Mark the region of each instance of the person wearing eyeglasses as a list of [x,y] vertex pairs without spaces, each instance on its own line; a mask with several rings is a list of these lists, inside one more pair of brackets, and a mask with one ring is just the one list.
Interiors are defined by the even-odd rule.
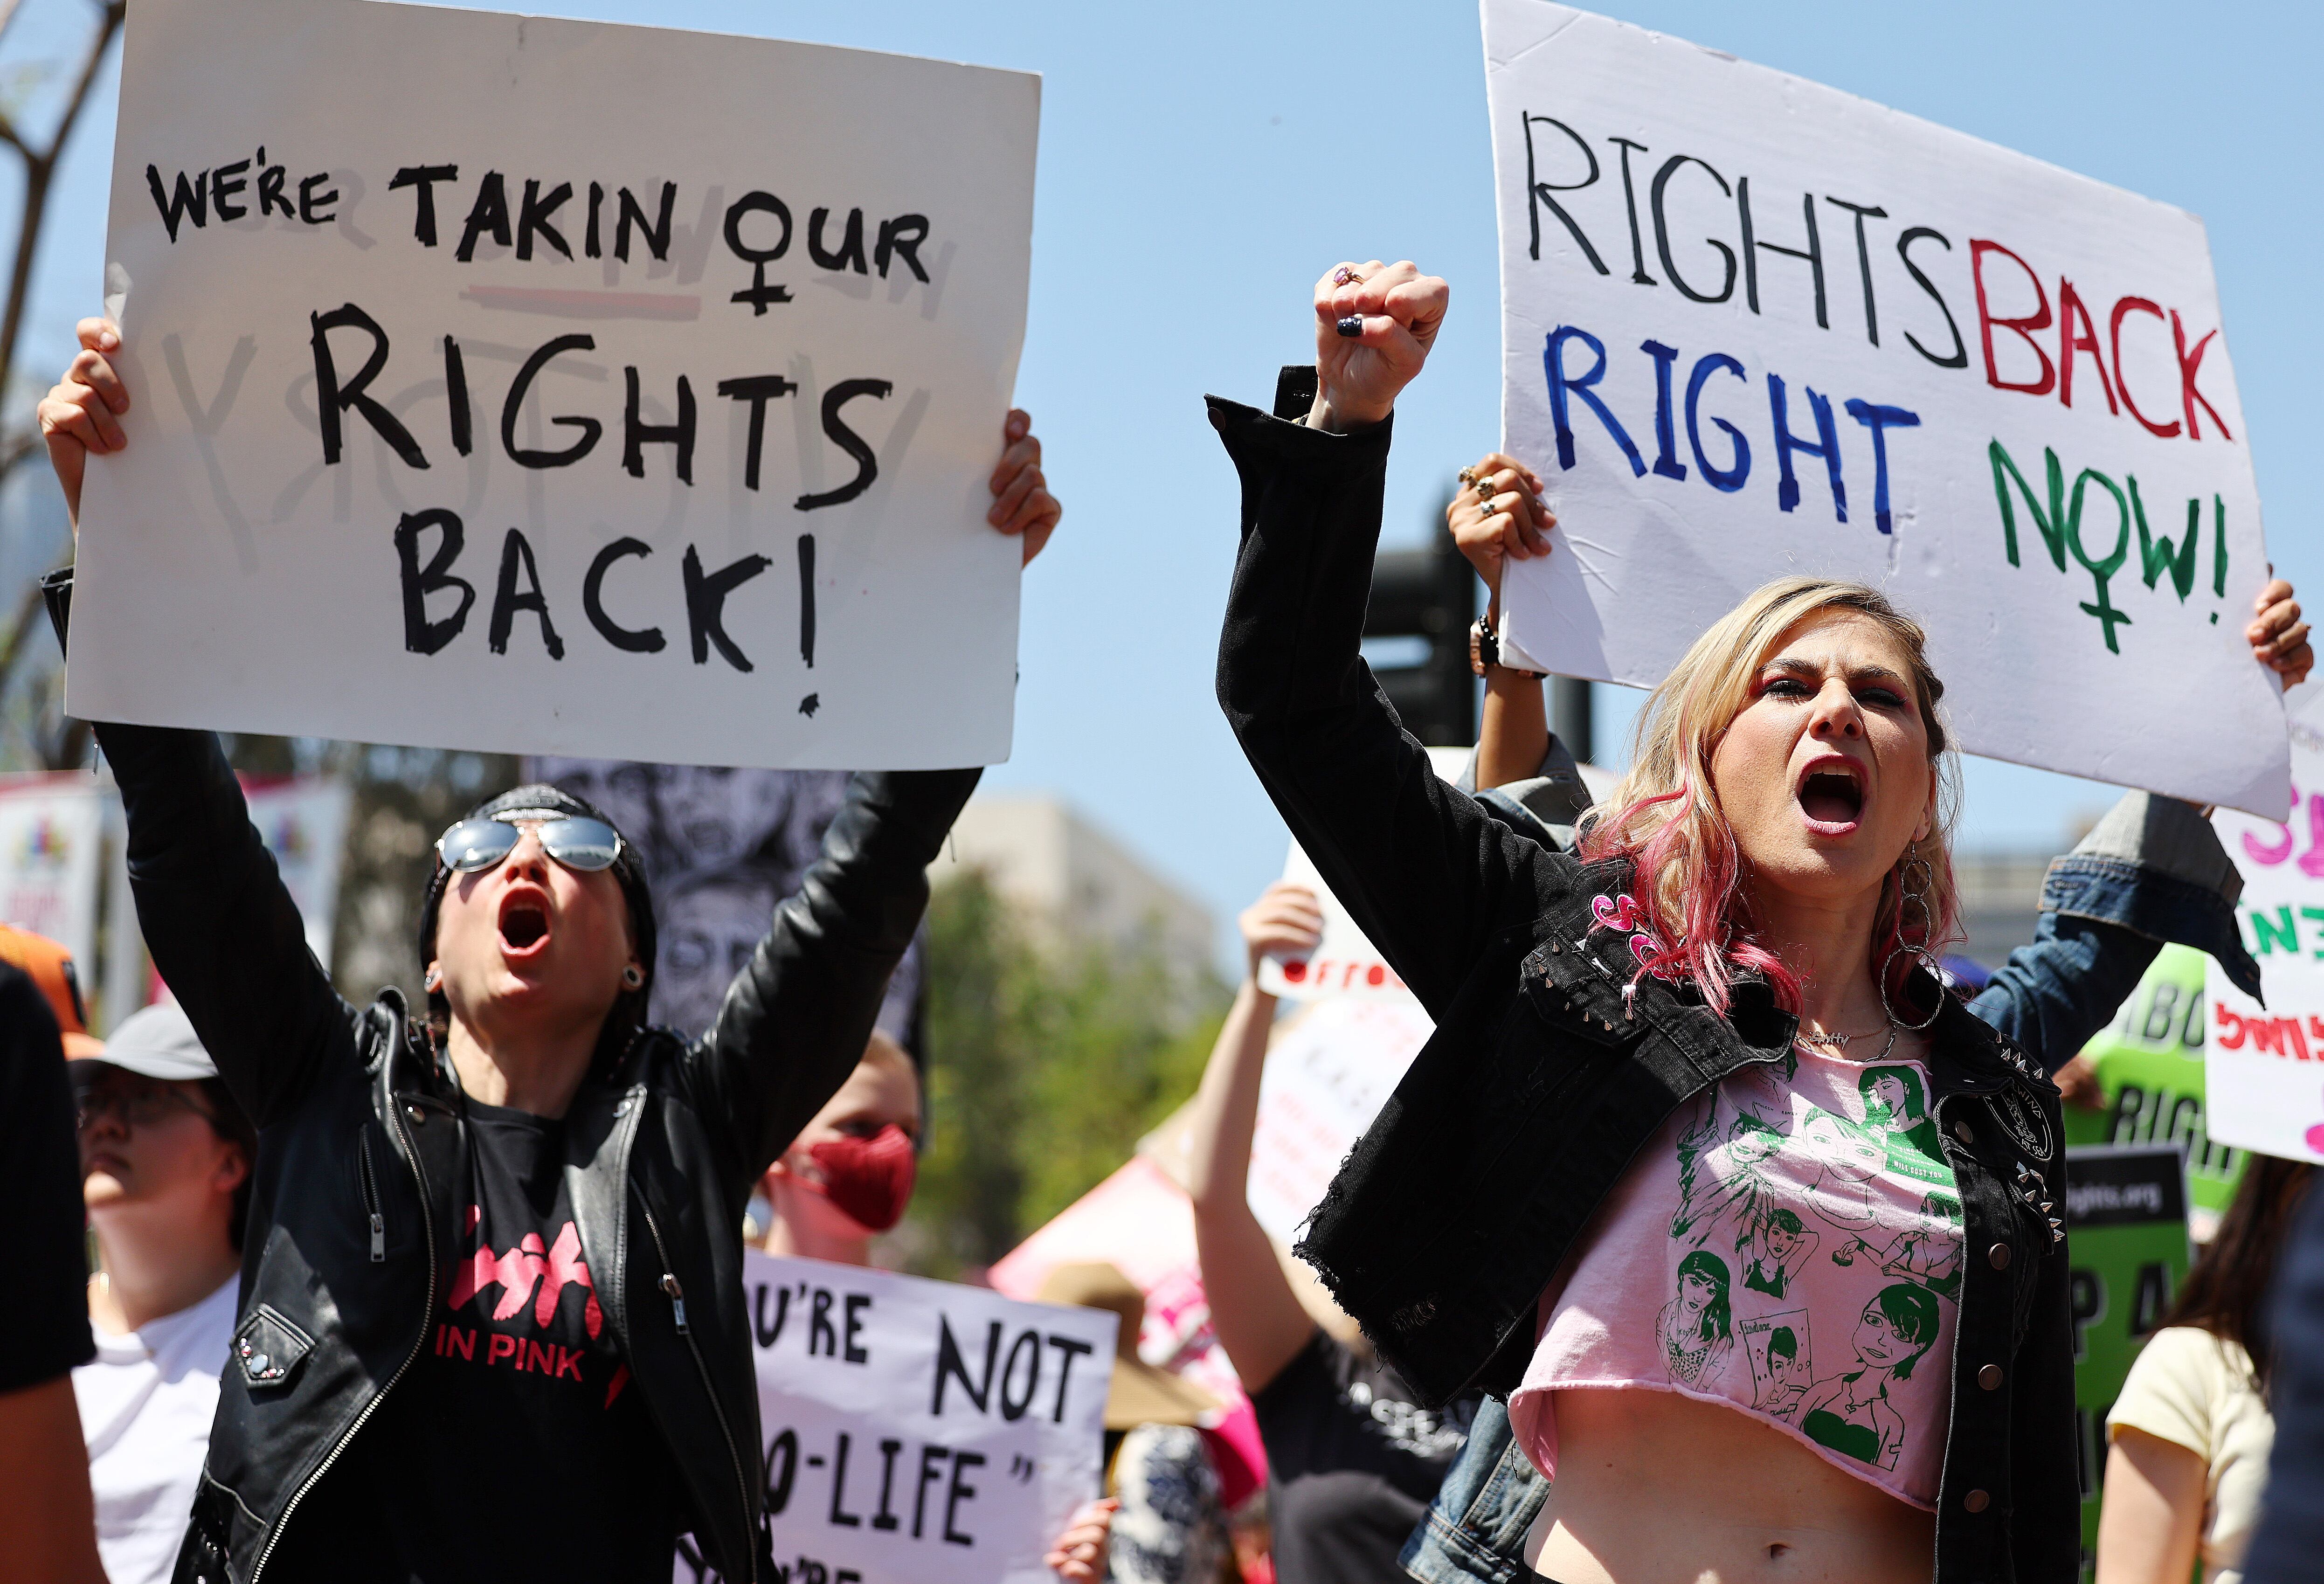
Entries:
[[125,1018],[98,1054],[69,1063],[77,1106],[83,1197],[97,1244],[99,1268],[88,1282],[88,1309],[97,1356],[73,1371],[73,1386],[88,1455],[98,1549],[110,1584],[159,1584],[170,1577],[183,1540],[208,1440],[235,1317],[235,1286],[257,1137],[180,1008],[165,1003]]
[[[343,1000],[305,945],[302,926],[212,733],[99,722],[95,730],[125,802],[131,885],[152,956],[261,1134],[241,1302],[208,1453],[175,1577],[184,1584],[498,1580],[515,1578],[667,1580],[679,1532],[730,1581],[772,1579],[751,1335],[740,1283],[742,1216],[753,1184],[858,1064],[887,983],[927,905],[928,865],[980,776],[974,769],[857,775],[798,893],[783,902],[708,1029],[692,1040],[646,1023],[657,953],[644,866],[599,810],[549,786],[522,787],[481,805],[441,835],[418,927],[422,1001],[389,988],[366,1008]],[[42,427],[75,520],[88,454],[118,451],[131,394],[113,364],[117,328],[87,320],[78,357],[41,405]],[[989,521],[1036,553],[1058,520],[1025,414],[1010,413]],[[60,641],[69,640],[70,573],[46,580]]]

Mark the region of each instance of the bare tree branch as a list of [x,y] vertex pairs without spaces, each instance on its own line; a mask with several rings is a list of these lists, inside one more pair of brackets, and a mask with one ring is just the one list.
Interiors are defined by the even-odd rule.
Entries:
[[0,401],[8,390],[52,179],[60,152],[65,147],[124,18],[126,0],[109,0],[52,137],[45,150],[33,153],[10,131],[6,138],[24,155],[25,183],[16,252],[4,314],[0,314]]

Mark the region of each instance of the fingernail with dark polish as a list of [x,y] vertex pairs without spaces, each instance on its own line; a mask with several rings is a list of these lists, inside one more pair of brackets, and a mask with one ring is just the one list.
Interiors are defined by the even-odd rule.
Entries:
[[1338,318],[1335,323],[1336,334],[1344,338],[1359,338],[1362,333],[1363,324],[1361,316],[1351,315]]

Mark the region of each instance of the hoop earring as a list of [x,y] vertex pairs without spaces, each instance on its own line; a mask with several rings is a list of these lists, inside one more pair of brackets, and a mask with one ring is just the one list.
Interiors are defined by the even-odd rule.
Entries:
[[[1943,1011],[1942,981],[1938,960],[1925,944],[1914,945],[1903,941],[1905,906],[1917,905],[1923,913],[1922,939],[1925,944],[1934,922],[1928,902],[1928,891],[1934,882],[1933,867],[1923,858],[1915,855],[1907,858],[1898,870],[1900,890],[1897,920],[1898,944],[1885,957],[1876,981],[1884,1011],[1894,1027],[1916,1033],[1932,1027]],[[1892,968],[1899,956],[1909,956],[1939,982],[1939,999],[1928,1017],[1919,1023],[1908,1023],[1897,1016],[1889,999],[1888,983]],[[1913,883],[1916,865],[1926,879],[1917,889]]]
[[644,984],[644,976],[641,969],[633,963],[625,966],[622,972],[622,981],[625,987],[632,991],[639,989]]

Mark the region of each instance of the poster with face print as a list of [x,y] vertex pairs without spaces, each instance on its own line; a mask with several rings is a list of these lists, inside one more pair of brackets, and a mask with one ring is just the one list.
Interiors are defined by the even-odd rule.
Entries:
[[1547,0],[1483,0],[1482,14],[1503,290],[1503,448],[1541,474],[1559,520],[1560,553],[1510,566],[1503,641],[1519,665],[1652,686],[1710,624],[1771,579],[1802,574],[1873,585],[1925,625],[1955,732],[1969,751],[2280,816],[2288,798],[2279,689],[2241,637],[2269,570],[2249,445],[2203,222],[2193,215],[1834,89]]
[[[536,756],[525,760],[524,778],[554,784],[600,808],[637,848],[652,889],[659,945],[650,1011],[653,1021],[697,1036],[710,1027],[730,986],[766,933],[773,908],[798,889],[846,794],[848,775],[841,771],[742,769]],[[915,1045],[925,924],[890,980],[878,1027],[911,1051]]]

